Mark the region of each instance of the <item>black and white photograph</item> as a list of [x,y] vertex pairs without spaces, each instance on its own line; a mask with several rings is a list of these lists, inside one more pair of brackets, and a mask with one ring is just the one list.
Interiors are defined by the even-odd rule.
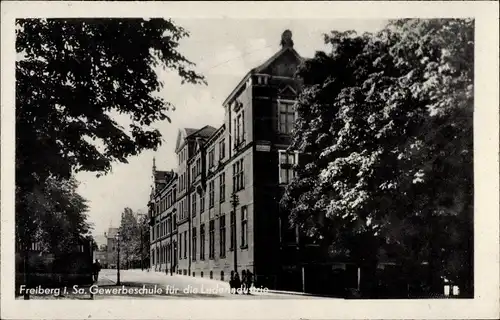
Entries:
[[[436,7],[436,16],[416,16],[412,9],[434,4],[415,3],[396,14],[382,13],[392,7],[390,2],[351,5],[347,2],[265,2],[213,2],[119,2],[30,2],[23,11],[21,2],[2,5],[2,305],[8,300],[21,308],[33,304],[42,308],[29,316],[17,315],[12,306],[6,319],[29,318],[49,312],[64,300],[80,309],[62,309],[47,318],[204,318],[328,318],[419,318],[418,311],[435,318],[470,316],[497,318],[499,311],[498,180],[498,2],[460,3],[453,15],[454,2]],[[331,311],[313,313],[325,303]],[[496,39],[489,48],[481,37]],[[168,310],[185,304],[181,311]],[[367,11],[357,17],[353,10]]]

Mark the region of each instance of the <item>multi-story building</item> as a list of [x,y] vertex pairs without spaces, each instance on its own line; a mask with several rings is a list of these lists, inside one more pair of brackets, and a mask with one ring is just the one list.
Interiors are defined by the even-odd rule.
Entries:
[[255,276],[258,284],[264,286],[303,290],[304,271],[299,263],[298,231],[288,228],[288,216],[280,211],[279,203],[284,187],[294,176],[293,166],[298,160],[298,154],[287,151],[296,116],[293,106],[301,86],[300,82],[294,75],[303,58],[293,49],[292,33],[287,30],[282,35],[281,49],[261,65],[249,71],[224,101],[225,117],[222,125],[218,128],[207,126],[200,129],[184,129],[179,132],[175,149],[178,159],[176,172],[157,171],[153,163],[154,186],[149,204],[151,231],[151,265],[154,269],[186,275],[228,280],[231,271],[249,269]]

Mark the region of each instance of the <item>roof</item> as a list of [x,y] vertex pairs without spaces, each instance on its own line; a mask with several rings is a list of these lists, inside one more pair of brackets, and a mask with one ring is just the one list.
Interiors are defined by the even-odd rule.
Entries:
[[155,171],[155,180],[164,180],[168,181],[169,180],[174,176],[174,172],[172,171],[157,171],[159,170]]
[[175,147],[176,152],[178,151],[180,147],[184,145],[185,139],[190,138],[194,138],[198,137],[205,138],[209,138],[217,129],[209,125],[207,125],[199,129],[188,128],[184,128],[180,129],[177,137],[176,148]]
[[207,125],[193,133],[188,135],[189,138],[191,135],[195,136],[199,136],[204,138],[208,138],[217,131],[217,129],[211,126]]
[[276,60],[286,52],[290,52],[296,56],[300,61],[304,60],[293,47],[283,47],[271,57],[259,66],[250,70],[243,78],[226,99],[223,103],[224,106],[231,100],[241,87],[248,79],[252,74],[257,74],[262,72],[266,69]]
[[200,129],[190,128],[184,128],[185,131],[187,136],[189,136],[197,131],[201,130]]

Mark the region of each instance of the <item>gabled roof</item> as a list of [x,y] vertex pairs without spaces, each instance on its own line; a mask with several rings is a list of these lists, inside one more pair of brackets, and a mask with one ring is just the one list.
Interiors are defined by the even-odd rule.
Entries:
[[217,129],[209,125],[206,125],[200,129],[186,128],[184,128],[180,129],[177,138],[175,150],[177,152],[184,143],[187,138],[196,138],[194,137],[206,138],[210,137]]
[[241,87],[248,79],[252,74],[256,74],[261,73],[264,71],[281,56],[290,51],[298,60],[302,62],[304,60],[293,47],[283,47],[271,57],[258,67],[251,69],[234,89],[231,93],[226,99],[223,103],[224,106],[231,100]]
[[204,138],[208,138],[217,131],[217,129],[211,126],[207,125],[206,126],[193,133],[190,135],[188,136],[198,136]]

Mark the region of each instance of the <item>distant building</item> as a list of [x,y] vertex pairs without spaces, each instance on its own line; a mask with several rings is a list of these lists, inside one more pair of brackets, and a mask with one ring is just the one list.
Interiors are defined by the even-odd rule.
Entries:
[[[285,31],[282,38],[282,48],[264,63],[248,72],[223,103],[225,115],[223,124],[218,128],[207,126],[199,129],[185,128],[178,133],[175,150],[178,160],[176,171],[158,171],[154,161],[153,166],[154,186],[150,197],[149,208],[151,230],[151,267],[156,270],[198,277],[207,277],[227,281],[235,265],[239,274],[244,269],[250,269],[261,286],[294,290],[304,290],[305,263],[301,258],[301,254],[308,257],[307,264],[313,260],[315,247],[310,245],[306,251],[300,250],[298,229],[289,228],[287,213],[280,211],[279,204],[284,188],[294,176],[294,166],[300,158],[297,153],[287,151],[296,117],[294,105],[302,84],[294,75],[298,66],[303,60],[294,49],[290,31]],[[231,201],[233,193],[238,196],[239,202],[234,211]],[[314,268],[310,268],[312,274],[316,272]]]
[[110,227],[105,235],[107,240],[107,254],[106,261],[109,268],[116,268],[117,264],[117,243],[116,236],[118,232],[119,229]]

